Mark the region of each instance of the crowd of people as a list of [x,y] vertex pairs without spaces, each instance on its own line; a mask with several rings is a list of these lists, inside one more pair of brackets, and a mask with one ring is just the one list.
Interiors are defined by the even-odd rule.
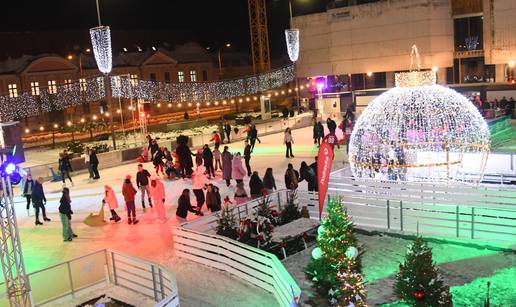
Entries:
[[[128,224],[134,225],[139,222],[136,213],[136,200],[139,193],[139,202],[143,211],[150,208],[155,213],[157,221],[163,223],[168,220],[165,207],[166,191],[162,179],[175,180],[179,179],[191,180],[191,189],[184,189],[177,201],[175,216],[179,222],[185,222],[189,214],[203,215],[203,207],[212,212],[220,211],[224,204],[240,204],[274,192],[278,188],[272,167],[267,168],[263,176],[252,165],[253,150],[260,142],[256,126],[251,124],[243,131],[247,133],[243,152],[230,152],[230,137],[232,129],[229,123],[225,122],[219,126],[219,131],[213,131],[211,141],[213,145],[206,144],[193,152],[188,143],[188,137],[178,136],[175,152],[159,145],[159,139],[147,136],[148,143],[143,149],[139,157],[135,177],[127,174],[121,183],[121,196],[123,197]],[[62,235],[65,242],[71,241],[78,236],[71,229],[72,209],[72,200],[70,196],[70,188],[66,187],[66,179],[73,187],[71,155],[66,151],[59,154],[59,168],[63,185],[62,195],[60,199],[59,212],[63,230]],[[50,221],[45,210],[46,198],[43,189],[43,177],[34,181],[29,173],[25,178],[22,192],[27,201],[26,206],[29,216],[31,203],[35,210],[35,224],[39,226]],[[297,189],[301,181],[307,181],[308,191],[317,191],[317,161],[310,164],[303,160],[298,171],[290,162],[284,174],[285,189]],[[109,220],[116,224],[123,219],[117,212],[120,208],[114,186],[105,185],[102,200],[103,207],[107,206],[111,215]],[[94,150],[87,148],[82,156],[88,169],[90,181],[100,179],[98,168],[99,161]],[[292,147],[294,142],[291,130],[287,128],[284,132],[284,143],[286,147],[286,158],[294,158]],[[230,195],[221,196],[221,192],[214,179],[222,179],[228,188],[234,183],[234,187]],[[152,163],[153,170],[145,169],[145,162]],[[249,179],[248,188],[244,183],[245,178]],[[40,221],[40,212],[44,220]]]
[[478,96],[470,97],[470,99],[484,117],[487,109],[499,110],[503,111],[503,115],[512,115],[515,107],[515,101],[513,97],[511,97],[508,99],[504,96],[500,99],[496,98],[492,100],[486,100],[484,101]]

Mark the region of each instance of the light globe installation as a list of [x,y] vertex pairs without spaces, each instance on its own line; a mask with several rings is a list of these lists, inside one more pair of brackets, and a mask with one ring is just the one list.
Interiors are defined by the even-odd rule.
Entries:
[[416,46],[413,46],[411,59],[415,55],[418,61],[418,70],[395,74],[396,87],[380,95],[369,104],[358,119],[350,139],[349,160],[353,176],[357,178],[370,178],[382,180],[436,182],[479,182],[482,178],[490,147],[490,134],[487,124],[473,104],[465,97],[453,90],[436,84],[435,71],[420,71],[419,58]]

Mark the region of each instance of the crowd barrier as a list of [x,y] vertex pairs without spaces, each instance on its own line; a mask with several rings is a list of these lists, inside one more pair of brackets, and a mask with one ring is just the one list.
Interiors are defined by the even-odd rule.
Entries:
[[[158,307],[172,307],[179,306],[178,290],[174,274],[162,266],[134,257],[125,255],[105,249],[80,257],[28,274],[33,306],[50,306],[61,305],[65,301],[73,300],[75,298],[89,297],[94,298],[101,295],[103,290],[110,286],[121,287],[129,290],[139,295],[147,297],[155,301]],[[2,282],[0,286],[0,306],[8,306],[8,299],[5,292],[5,286]]]

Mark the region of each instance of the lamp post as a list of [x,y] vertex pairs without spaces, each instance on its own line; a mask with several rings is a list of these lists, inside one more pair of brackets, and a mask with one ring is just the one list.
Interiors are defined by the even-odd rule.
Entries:
[[116,142],[114,125],[113,114],[113,108],[111,96],[111,89],[109,73],[112,71],[112,59],[111,38],[109,26],[102,26],[100,17],[99,2],[96,0],[98,22],[98,26],[90,29],[90,34],[93,50],[93,51],[98,68],[104,75],[104,84],[105,96],[110,109],[110,118],[111,132],[113,144],[113,149],[116,150]]
[[[221,46],[217,46],[217,55],[218,63],[219,75],[219,79],[221,79],[223,75],[222,68],[222,61],[221,54],[224,47],[229,48],[231,47],[231,43],[228,42]],[[211,47],[210,47],[205,48],[210,51]]]

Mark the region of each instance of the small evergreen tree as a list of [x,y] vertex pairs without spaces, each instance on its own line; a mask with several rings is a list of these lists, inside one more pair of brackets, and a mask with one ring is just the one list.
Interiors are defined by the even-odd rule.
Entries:
[[258,216],[261,216],[267,219],[268,219],[268,221],[274,225],[277,225],[279,221],[278,220],[277,213],[275,210],[271,210],[270,205],[272,201],[271,200],[269,196],[264,196],[259,200],[259,204],[256,208],[255,214]]
[[320,256],[312,258],[307,267],[306,273],[312,281],[313,286],[321,296],[325,297],[331,302],[335,298],[335,294],[340,288],[340,283],[337,273],[348,269],[353,272],[360,272],[361,268],[360,255],[355,253],[352,257],[345,254],[351,249],[356,250],[357,241],[353,231],[353,224],[348,215],[346,210],[341,205],[340,198],[331,198],[328,204],[328,216],[324,218],[319,227],[317,240]]
[[333,294],[333,300],[330,301],[336,306],[341,306],[345,307],[350,306],[361,307],[365,307],[367,306],[365,302],[366,292],[364,282],[361,274],[353,271],[352,270],[350,265],[346,270],[342,270],[337,274],[337,278],[339,283],[339,290],[334,292],[332,290],[329,294]]
[[270,209],[271,198],[267,196],[268,197],[262,197],[256,209],[255,213],[255,217],[252,221],[255,226],[256,224],[256,229],[254,230],[256,234],[256,239],[261,242],[259,246],[268,246],[271,242],[272,234],[274,227],[277,223],[277,218],[273,214],[273,210]]
[[421,237],[417,237],[413,243],[409,247],[403,264],[400,264],[400,271],[396,274],[395,291],[397,297],[413,306],[421,307],[426,306],[452,306],[452,299],[449,291],[449,287],[445,285],[439,273],[438,269],[433,262],[431,249]]
[[297,219],[301,218],[301,213],[299,209],[298,204],[297,190],[293,190],[289,192],[288,197],[287,205],[284,207],[280,215],[282,225],[283,224],[285,224]]
[[226,205],[222,209],[220,213],[217,213],[218,220],[217,221],[217,234],[222,235],[228,237],[232,239],[237,239],[238,235],[236,227],[236,218],[233,209]]

